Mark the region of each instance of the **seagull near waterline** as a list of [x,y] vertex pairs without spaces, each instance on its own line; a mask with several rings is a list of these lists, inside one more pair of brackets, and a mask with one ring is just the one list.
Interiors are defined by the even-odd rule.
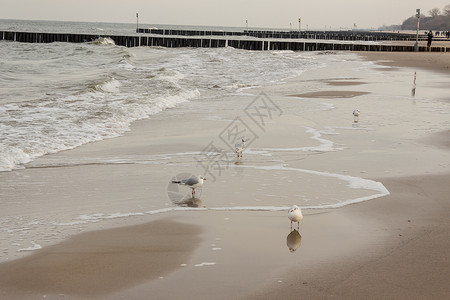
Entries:
[[354,118],[354,122],[357,123],[358,123],[360,112],[358,109],[355,109],[353,112]]
[[200,175],[197,176],[193,175],[187,179],[176,181],[172,181],[172,183],[176,183],[182,185],[184,185],[191,188],[192,190],[192,198],[194,198],[195,193],[195,189],[202,186],[204,182],[204,180],[206,180],[207,179]]
[[245,147],[245,141],[242,137],[241,142],[236,143],[235,146],[235,151],[237,155],[238,160],[240,157],[242,160],[242,153]]
[[289,220],[290,218],[291,224],[291,231],[292,229],[292,222],[297,222],[298,224],[298,230],[299,228],[299,223],[303,218],[303,216],[300,207],[296,206],[298,205],[294,205],[289,209],[288,216]]

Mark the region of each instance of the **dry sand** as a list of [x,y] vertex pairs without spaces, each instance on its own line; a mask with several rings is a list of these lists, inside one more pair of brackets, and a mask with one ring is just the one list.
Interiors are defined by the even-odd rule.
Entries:
[[[216,210],[174,211],[112,220],[99,227],[94,222],[88,230],[116,227],[75,236],[70,232],[66,241],[41,249],[26,257],[0,264],[0,298],[11,299],[87,299],[292,299],[307,298],[442,299],[448,296],[449,260],[449,151],[450,132],[432,129],[445,125],[445,120],[431,128],[426,119],[413,113],[417,104],[408,102],[406,112],[391,112],[378,103],[363,102],[359,97],[369,96],[384,87],[383,83],[365,81],[352,73],[345,78],[326,73],[316,72],[316,78],[300,84],[312,90],[299,91],[296,81],[280,87],[269,88],[268,92],[299,96],[286,98],[279,97],[287,109],[308,95],[336,101],[336,108],[318,121],[314,114],[288,115],[272,123],[252,147],[261,148],[273,146],[269,141],[288,147],[296,147],[296,141],[314,143],[306,136],[302,138],[302,126],[326,127],[329,120],[352,134],[326,136],[337,145],[347,145],[348,150],[330,154],[286,152],[265,161],[257,161],[244,153],[244,167],[218,177],[217,184],[207,183],[201,198],[209,208],[216,203],[229,207],[255,202],[261,182],[247,179],[259,175],[256,169],[245,169],[245,165],[259,165],[280,158],[292,167],[361,176],[382,182],[390,192],[389,196],[336,209],[306,210],[299,230],[301,242],[292,254],[287,246],[291,230],[285,211],[240,211]],[[199,114],[174,116],[173,122],[155,119],[135,123],[132,132],[123,137],[91,144],[66,152],[48,156],[30,164],[30,168],[15,172],[24,181],[17,199],[29,197],[39,199],[41,205],[53,206],[53,214],[64,214],[75,199],[81,199],[79,211],[70,211],[75,216],[81,214],[83,206],[98,203],[98,211],[106,211],[109,206],[127,209],[125,198],[130,197],[147,211],[149,194],[157,209],[167,203],[166,190],[159,190],[177,170],[172,167],[186,165],[186,171],[195,163],[176,156],[160,167],[147,164],[90,164],[92,158],[100,157],[141,159],[146,163],[147,153],[168,153],[196,151],[203,148],[227,123],[209,121]],[[352,120],[351,112],[354,104],[347,101],[347,96],[353,96],[360,105],[366,105],[360,124],[350,124],[345,118]],[[280,181],[272,188],[278,193],[295,194],[296,185]],[[420,53],[410,61],[399,61],[399,66],[424,67],[428,65],[415,65],[416,58],[429,59],[428,53]],[[365,54],[370,60],[392,60],[398,56],[384,53]],[[326,178],[320,189],[337,188],[339,183]],[[364,190],[345,191],[344,196],[362,197],[366,195]],[[231,106],[220,113],[226,117],[234,117],[238,111]],[[68,166],[48,167],[54,161],[66,161]],[[448,55],[431,58],[441,61],[447,62]],[[333,87],[319,93],[314,87]],[[291,131],[284,131],[288,127],[296,128],[294,140]],[[367,113],[378,108],[380,112],[377,116]],[[433,108],[433,104],[419,102],[421,106]],[[35,195],[41,185],[45,195]],[[417,118],[415,129],[407,127]],[[392,95],[405,92],[392,89]],[[145,224],[122,227],[137,222]],[[445,89],[441,85],[432,89]]]

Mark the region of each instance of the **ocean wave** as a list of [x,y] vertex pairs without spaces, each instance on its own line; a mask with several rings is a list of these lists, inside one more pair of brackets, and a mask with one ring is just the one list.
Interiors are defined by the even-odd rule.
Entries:
[[253,52],[236,49],[187,49],[104,47],[97,47],[96,43],[108,43],[107,39],[99,40],[92,44],[78,44],[60,43],[56,45],[24,44],[0,45],[8,60],[2,60],[10,71],[4,90],[9,97],[0,100],[0,170],[13,170],[43,155],[73,148],[91,142],[119,136],[128,131],[132,122],[143,119],[195,98],[206,97],[215,98],[227,95],[245,94],[245,90],[289,77],[317,66],[317,62],[300,58],[292,59],[297,53],[286,52],[272,53]]
[[14,147],[0,147],[0,171],[10,171],[15,168],[19,165],[27,163],[31,161],[32,159],[29,154],[26,153],[21,149]]
[[119,89],[121,85],[121,83],[117,80],[113,78],[112,78],[100,83],[95,85],[94,89],[97,91],[109,93],[115,93],[119,92]]
[[115,45],[115,41],[108,37],[101,37],[91,42],[90,43],[90,44],[103,45]]
[[4,113],[0,117],[1,128],[7,129],[8,134],[3,136],[0,145],[0,171],[9,171],[16,169],[40,156],[74,148],[92,142],[119,136],[128,131],[132,122],[152,116],[186,101],[199,96],[200,92],[196,89],[190,90],[180,90],[154,96],[130,94],[125,97],[118,92],[121,84],[117,79],[111,79],[97,85],[95,89],[88,92],[59,99],[52,99],[35,103],[31,102],[14,104],[7,104],[2,107]]
[[182,73],[173,69],[163,67],[163,68],[158,69],[157,71],[152,74],[152,78],[159,81],[174,84],[177,86],[180,86],[176,83],[178,83],[178,81],[184,79],[185,77]]

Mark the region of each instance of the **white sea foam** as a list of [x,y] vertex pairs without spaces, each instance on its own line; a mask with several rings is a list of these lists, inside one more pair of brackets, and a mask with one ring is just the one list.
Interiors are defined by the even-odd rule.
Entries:
[[52,225],[59,226],[72,226],[79,225],[88,224],[88,221],[73,221],[71,222],[57,222],[51,223]]
[[382,183],[368,179],[346,175],[339,174],[327,172],[322,172],[313,170],[301,169],[286,167],[282,165],[264,166],[248,166],[242,165],[238,167],[245,168],[249,168],[265,170],[271,170],[286,171],[297,172],[315,175],[328,177],[335,178],[339,180],[347,181],[347,186],[354,189],[362,189],[371,190],[377,193],[369,196],[354,198],[356,199],[344,199],[336,203],[330,204],[302,207],[305,208],[336,208],[351,204],[369,200],[385,196],[391,193],[386,189]]
[[[115,41],[108,37],[101,37],[91,42],[91,44],[104,45],[115,45]],[[96,30],[100,30],[102,31],[104,30],[98,29]]]
[[32,246],[31,246],[27,248],[18,249],[17,251],[19,252],[28,251],[34,251],[42,248],[41,245],[38,244],[33,241],[31,241]]
[[279,211],[283,211],[288,209],[291,207],[285,206],[235,206],[231,207],[223,207],[209,208],[209,210],[222,211],[274,211],[272,212]]
[[95,89],[101,92],[112,93],[118,93],[121,85],[121,83],[117,80],[113,78],[112,79],[102,83],[95,86]]
[[214,262],[204,262],[194,265],[196,267],[211,266],[212,266],[217,264]]
[[18,165],[30,162],[32,159],[29,154],[27,154],[21,149],[19,149],[15,147],[8,147],[0,146],[0,171],[9,171],[17,167]]
[[308,152],[327,152],[340,151],[345,149],[342,145],[337,145],[333,142],[329,140],[323,138],[322,135],[334,135],[340,133],[335,132],[333,128],[329,127],[325,130],[318,130],[310,127],[306,127],[306,132],[311,134],[311,138],[321,143],[317,146],[302,147],[282,148],[264,148],[261,150],[272,152],[272,151],[287,152],[293,152],[291,151],[297,152],[301,151]]
[[[24,106],[12,104],[5,105],[6,111],[5,115],[0,116],[0,121],[8,124],[1,127],[9,129],[0,143],[0,171],[7,171],[18,168],[23,164],[27,163],[39,156],[73,148],[93,141],[120,136],[129,129],[130,124],[134,121],[145,118],[159,113],[166,109],[175,107],[179,103],[185,102],[199,95],[199,90],[184,91],[174,95],[162,96],[152,99],[143,99],[148,104],[135,104],[121,100],[110,102],[105,94],[114,94],[119,92],[120,82],[114,79],[95,86],[97,91],[88,93],[81,97],[77,96],[69,96],[54,105],[52,100]],[[9,125],[15,119],[20,119],[23,125],[16,127]]]

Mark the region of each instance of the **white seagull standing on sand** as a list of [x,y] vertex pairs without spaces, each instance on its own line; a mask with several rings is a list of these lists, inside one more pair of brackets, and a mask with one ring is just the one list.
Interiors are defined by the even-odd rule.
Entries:
[[200,175],[197,176],[193,175],[186,179],[178,181],[172,181],[172,183],[176,183],[178,184],[187,186],[191,188],[192,190],[192,198],[194,198],[195,193],[195,189],[202,186],[204,181],[205,180],[207,179]]
[[357,109],[356,108],[353,112],[354,118],[354,122],[357,123],[359,119],[360,111]]
[[245,140],[242,138],[241,142],[237,142],[235,145],[235,151],[237,155],[238,160],[240,156],[241,160],[242,158],[242,153],[245,147]]
[[298,230],[299,228],[299,223],[303,218],[303,216],[300,208],[296,205],[294,205],[289,209],[288,216],[291,222],[291,231],[292,229],[292,222],[297,222],[298,224]]

